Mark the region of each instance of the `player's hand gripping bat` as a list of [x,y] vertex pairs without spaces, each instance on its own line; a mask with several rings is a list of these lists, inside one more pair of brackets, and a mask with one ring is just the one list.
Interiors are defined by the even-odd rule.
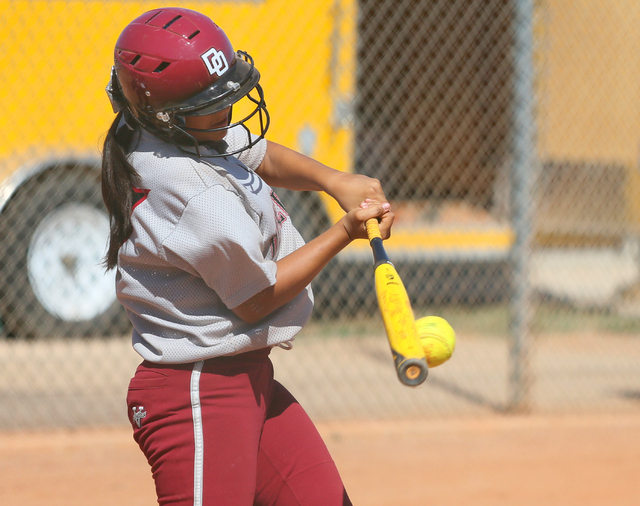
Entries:
[[409,386],[416,386],[424,382],[428,374],[428,366],[418,333],[413,313],[408,295],[401,279],[386,253],[380,232],[377,219],[371,219],[366,221],[366,227],[373,254],[376,292],[379,306],[398,376],[402,383]]

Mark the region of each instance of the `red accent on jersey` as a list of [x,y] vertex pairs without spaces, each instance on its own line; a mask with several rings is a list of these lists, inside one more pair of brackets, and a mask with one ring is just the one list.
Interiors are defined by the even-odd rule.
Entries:
[[141,189],[136,187],[132,187],[133,193],[133,200],[134,202],[132,207],[132,211],[140,204],[146,199],[151,190],[145,189]]

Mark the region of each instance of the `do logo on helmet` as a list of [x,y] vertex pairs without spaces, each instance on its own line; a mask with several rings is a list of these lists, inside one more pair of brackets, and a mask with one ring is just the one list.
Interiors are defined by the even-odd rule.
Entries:
[[220,78],[229,68],[229,66],[225,55],[223,51],[219,51],[215,48],[211,48],[203,54],[201,56],[208,70],[210,75],[217,74]]

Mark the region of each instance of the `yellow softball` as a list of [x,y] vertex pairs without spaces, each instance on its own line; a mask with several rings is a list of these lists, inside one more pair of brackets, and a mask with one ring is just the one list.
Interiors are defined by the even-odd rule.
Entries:
[[418,332],[429,367],[433,368],[443,363],[449,359],[454,351],[456,343],[456,337],[455,332],[451,326],[445,319],[435,316],[429,316],[418,319],[416,322]]

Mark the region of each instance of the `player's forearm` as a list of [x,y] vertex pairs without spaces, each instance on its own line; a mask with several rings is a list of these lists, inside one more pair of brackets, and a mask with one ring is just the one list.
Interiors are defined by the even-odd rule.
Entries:
[[334,256],[351,242],[350,238],[341,220],[325,232],[295,251],[278,261],[277,267],[276,283],[256,295],[233,310],[238,316],[248,323],[255,323],[277,309],[289,302],[302,291],[312,281]]
[[338,202],[342,209],[347,212],[355,208],[366,199],[387,202],[379,180],[360,174],[339,171],[326,166],[312,159],[278,144],[269,141],[265,157],[257,172],[269,185],[299,191],[324,191]]
[[300,153],[268,140],[267,152],[263,161],[256,172],[271,186],[300,191],[326,191],[328,181],[340,174],[340,172]]

